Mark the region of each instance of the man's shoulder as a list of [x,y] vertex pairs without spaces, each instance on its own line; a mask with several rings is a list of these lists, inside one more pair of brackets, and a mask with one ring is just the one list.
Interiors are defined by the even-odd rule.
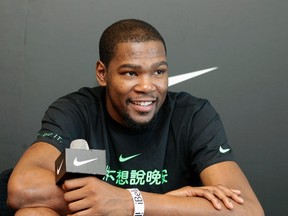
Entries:
[[105,91],[103,87],[92,87],[94,88],[87,87],[83,87],[77,91],[70,93],[64,96],[59,98],[56,102],[65,103],[85,104],[97,103],[101,103],[101,102],[103,99],[103,92]]
[[169,104],[173,104],[174,108],[194,108],[198,109],[205,105],[209,103],[210,102],[206,99],[194,96],[186,92],[171,92],[169,91],[167,95],[168,101]]
[[[207,99],[196,97],[186,92],[169,92],[168,94],[166,106],[166,110],[172,114],[172,122],[176,121],[177,123],[182,122],[181,124],[185,122],[189,125],[197,115],[200,119],[206,118],[210,116],[214,116],[217,114],[215,109],[214,108]],[[178,120],[181,119],[181,121]]]
[[70,113],[83,112],[92,111],[94,112],[102,107],[104,103],[103,95],[105,95],[104,92],[104,88],[100,87],[89,88],[87,87],[83,87],[77,91],[73,92],[61,97],[56,100],[50,105],[48,109],[49,113],[54,113],[60,111],[67,114]]
[[63,98],[95,98],[101,98],[103,94],[105,88],[103,87],[97,86],[99,87],[83,87],[79,89],[80,90],[68,94],[61,98]]

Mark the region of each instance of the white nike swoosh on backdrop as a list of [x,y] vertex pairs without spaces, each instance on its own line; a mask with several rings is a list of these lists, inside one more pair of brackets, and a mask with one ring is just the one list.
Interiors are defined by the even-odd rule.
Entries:
[[187,80],[198,76],[212,71],[218,69],[218,67],[212,67],[214,68],[210,68],[197,71],[187,73],[179,75],[173,76],[168,78],[168,85],[169,87],[179,83],[183,82]]

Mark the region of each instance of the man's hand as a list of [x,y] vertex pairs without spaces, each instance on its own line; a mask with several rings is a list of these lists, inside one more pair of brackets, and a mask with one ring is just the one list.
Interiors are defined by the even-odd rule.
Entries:
[[242,204],[244,201],[240,195],[241,195],[241,191],[233,189],[229,189],[221,185],[216,185],[218,186],[213,186],[193,187],[187,186],[167,193],[165,194],[177,196],[194,197],[202,197],[210,201],[215,208],[219,210],[220,210],[222,206],[221,207],[220,201],[223,202],[224,206],[228,209],[233,209],[234,207],[232,202],[230,201],[232,200],[240,204]]
[[132,200],[130,192],[124,189],[118,188],[107,183],[94,177],[84,177],[86,178],[81,178],[69,180],[65,181],[62,187],[65,192],[64,194],[64,198],[68,204],[68,208],[72,215],[77,212],[81,212],[81,216],[100,215],[111,215],[115,216],[120,215],[132,215],[134,209]]

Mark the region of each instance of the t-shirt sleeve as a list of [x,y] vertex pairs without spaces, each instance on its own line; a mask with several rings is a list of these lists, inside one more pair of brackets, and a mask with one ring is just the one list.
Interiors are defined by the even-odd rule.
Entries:
[[191,164],[194,170],[199,174],[207,167],[220,162],[227,161],[233,161],[234,159],[231,147],[229,146],[222,122],[218,114],[207,100],[204,104],[194,115],[190,131],[190,146]]
[[79,139],[84,137],[85,131],[85,127],[83,123],[84,122],[83,113],[80,108],[78,104],[70,98],[64,98],[59,99],[50,106],[45,113],[44,118],[43,116],[41,128],[38,133],[37,137],[34,143],[39,142],[46,142],[56,147],[59,151],[63,151],[65,148],[69,148],[71,141],[75,139]]

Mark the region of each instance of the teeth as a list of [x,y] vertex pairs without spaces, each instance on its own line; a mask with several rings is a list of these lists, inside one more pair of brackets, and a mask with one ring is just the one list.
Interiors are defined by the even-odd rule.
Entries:
[[133,102],[133,104],[141,106],[148,106],[152,104],[152,101],[148,101],[146,102]]

